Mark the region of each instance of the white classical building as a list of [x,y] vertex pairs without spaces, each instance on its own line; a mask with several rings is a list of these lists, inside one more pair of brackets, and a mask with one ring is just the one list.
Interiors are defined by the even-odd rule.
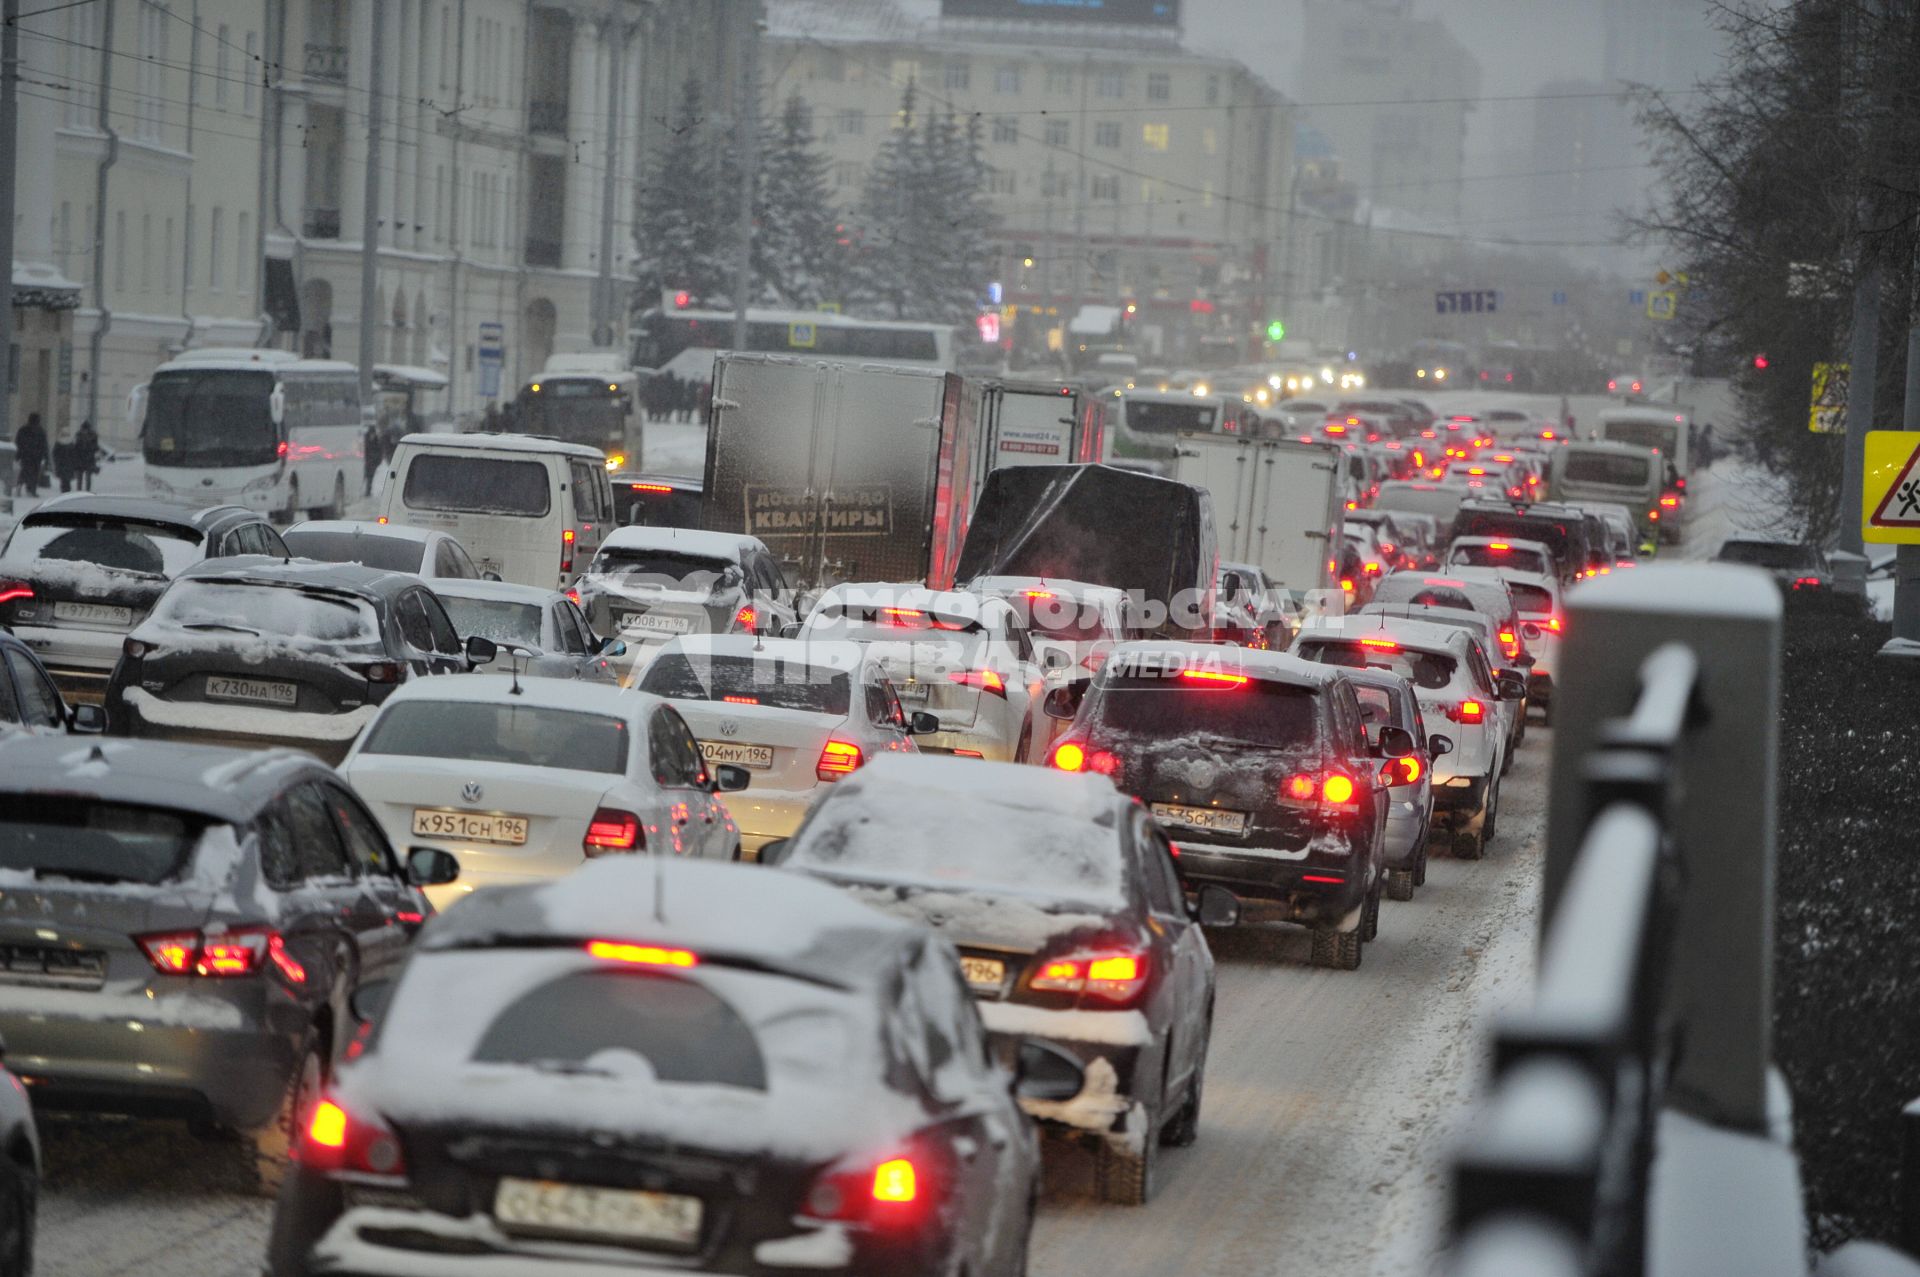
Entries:
[[[470,414],[484,406],[482,330],[505,351],[497,393],[506,397],[555,350],[624,343],[635,180],[682,81],[731,84],[740,25],[757,15],[758,0],[90,0],[24,19],[15,299],[77,302],[66,349],[54,348],[45,384],[70,390],[72,421],[91,415],[106,440],[131,443],[123,405],[156,365],[189,346],[268,344],[354,360],[359,350],[361,253],[370,107],[380,109],[376,360],[432,368],[452,383],[428,408]],[[29,358],[16,393],[40,397],[38,355]],[[375,39],[383,52],[382,84],[369,83]]]

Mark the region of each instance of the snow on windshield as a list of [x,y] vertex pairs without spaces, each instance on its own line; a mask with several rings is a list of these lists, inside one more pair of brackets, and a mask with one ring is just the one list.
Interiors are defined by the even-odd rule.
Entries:
[[104,882],[161,883],[180,875],[207,822],[175,811],[52,794],[17,794],[9,796],[7,817],[0,824],[0,869],[33,871],[42,876]]
[[283,534],[283,541],[294,556],[329,562],[350,562],[384,570],[414,573],[421,572],[426,543],[412,538],[355,532],[301,530],[296,528]]
[[474,599],[442,594],[439,597],[458,633],[464,636],[480,635],[499,643],[512,643],[538,648],[543,647],[542,620],[543,609],[536,604],[487,599]]
[[850,712],[852,680],[846,670],[762,656],[716,656],[703,653],[667,652],[656,658],[647,668],[641,683],[641,689],[668,698],[776,707],[844,717]]
[[157,525],[91,518],[82,520],[32,519],[16,528],[0,558],[22,563],[31,561],[95,565],[119,571],[158,576],[173,576],[200,559],[201,538],[196,534]]
[[378,639],[378,620],[370,603],[342,595],[315,593],[293,587],[206,579],[178,581],[163,597],[153,613],[153,620],[177,628],[200,631],[231,631],[246,635],[318,640],[324,643],[360,643]]

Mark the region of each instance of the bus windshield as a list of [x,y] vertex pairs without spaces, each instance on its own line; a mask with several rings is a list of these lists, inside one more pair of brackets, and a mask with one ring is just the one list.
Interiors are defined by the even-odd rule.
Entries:
[[270,401],[275,381],[271,371],[182,371],[157,374],[150,383],[142,437],[145,460],[152,465],[188,467],[228,467],[270,464],[276,460],[279,437],[271,416]]
[[626,421],[631,403],[628,394],[607,389],[609,382],[596,378],[569,378],[556,380],[541,379],[537,392],[531,385],[520,392],[520,428],[525,432],[618,451],[624,446]]
[[1602,436],[1608,440],[1626,443],[1641,447],[1661,449],[1667,455],[1672,456],[1676,427],[1674,423],[1649,421],[1616,421],[1602,422]]

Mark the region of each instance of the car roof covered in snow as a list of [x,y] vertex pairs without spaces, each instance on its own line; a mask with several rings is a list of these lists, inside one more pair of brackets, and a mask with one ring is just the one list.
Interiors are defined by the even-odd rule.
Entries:
[[1494,631],[1495,621],[1484,613],[1466,609],[1439,607],[1429,607],[1413,604],[1369,602],[1354,617],[1385,617],[1402,619],[1449,628],[1467,628],[1485,637],[1490,637]]
[[[414,701],[478,703],[559,709],[632,719],[666,702],[648,692],[573,679],[523,675],[517,678],[505,671],[498,673],[473,673],[452,677],[417,679],[402,684],[381,704],[383,708]],[[507,659],[502,655],[495,665]]]
[[601,550],[673,550],[718,559],[737,560],[750,552],[765,552],[765,545],[757,538],[743,534],[671,527],[629,526],[612,530],[602,542]]
[[566,596],[559,590],[511,582],[461,578],[436,578],[426,583],[435,596],[548,606]]
[[594,859],[562,877],[531,885],[483,888],[431,922],[416,943],[425,951],[517,945],[549,946],[556,941],[608,940],[683,949],[705,958],[728,958],[847,988],[878,988],[893,978],[889,963],[873,961],[873,955],[891,950],[906,953],[922,942],[919,930],[860,904],[824,883],[763,867],[669,857],[623,856]]
[[672,653],[774,661],[798,665],[822,666],[840,670],[858,671],[868,659],[867,646],[849,639],[819,638],[772,638],[742,633],[677,636],[661,646],[653,659]]
[[1407,648],[1463,658],[1474,638],[1467,630],[1453,626],[1375,613],[1357,616],[1316,618],[1304,625],[1296,638],[1296,645],[1312,641],[1356,642],[1369,637],[1387,637]]
[[551,437],[519,434],[465,434],[413,433],[402,437],[398,446],[424,450],[449,449],[521,452],[539,454],[557,454],[592,459],[604,465],[605,453],[600,449]]
[[342,535],[360,535],[420,543],[426,543],[445,534],[437,530],[371,520],[307,520],[290,527],[283,532],[283,537],[303,533]]
[[49,793],[189,812],[230,824],[247,821],[293,778],[307,773],[328,777],[334,772],[310,756],[290,750],[243,750],[166,741],[0,733],[0,793]]
[[1162,668],[1178,667],[1230,671],[1265,680],[1319,688],[1340,680],[1346,671],[1284,653],[1267,650],[1164,640],[1147,640],[1117,644],[1109,651],[1103,673],[1149,664]]
[[261,555],[243,555],[210,560],[189,567],[177,579],[212,580],[302,588],[357,595],[372,600],[384,600],[404,589],[422,584],[415,574],[371,568],[355,563],[335,563]]
[[26,525],[79,516],[128,519],[202,532],[236,515],[252,516],[244,507],[229,505],[195,507],[140,497],[73,493],[50,498],[22,517],[21,522]]
[[1072,601],[1084,603],[1111,602],[1125,602],[1126,591],[1114,587],[1061,578],[1026,576],[983,576],[967,583],[966,592],[1005,598],[1016,595],[1024,596],[1028,590],[1045,592]]

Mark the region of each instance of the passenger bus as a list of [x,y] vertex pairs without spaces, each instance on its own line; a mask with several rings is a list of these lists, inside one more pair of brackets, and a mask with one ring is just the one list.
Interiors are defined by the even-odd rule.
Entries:
[[1410,354],[1416,385],[1422,387],[1445,388],[1468,383],[1475,374],[1474,361],[1468,347],[1462,343],[1442,340],[1424,340],[1413,344]]
[[644,446],[643,377],[626,365],[624,357],[611,351],[551,355],[544,370],[525,379],[516,397],[515,432],[545,436],[598,448],[606,453],[610,470],[641,465]]
[[[948,371],[955,368],[956,332],[953,326],[935,322],[868,320],[824,312],[748,308],[747,349],[752,352],[812,356],[843,362],[898,364]],[[733,310],[655,307],[637,319],[633,364],[635,368],[703,385],[711,381],[714,355],[733,348],[735,319]]]
[[212,348],[188,352],[156,369],[150,381],[132,392],[128,414],[141,440],[149,496],[201,506],[230,502],[292,521],[303,509],[318,517],[341,517],[350,495],[363,484],[363,424],[357,367],[341,361],[301,359],[290,351]]
[[1259,433],[1260,418],[1253,405],[1222,395],[1196,395],[1188,391],[1155,391],[1139,389],[1115,393],[1109,407],[1105,459],[1121,467],[1163,474],[1171,472],[1179,432],[1233,433],[1251,436]]

